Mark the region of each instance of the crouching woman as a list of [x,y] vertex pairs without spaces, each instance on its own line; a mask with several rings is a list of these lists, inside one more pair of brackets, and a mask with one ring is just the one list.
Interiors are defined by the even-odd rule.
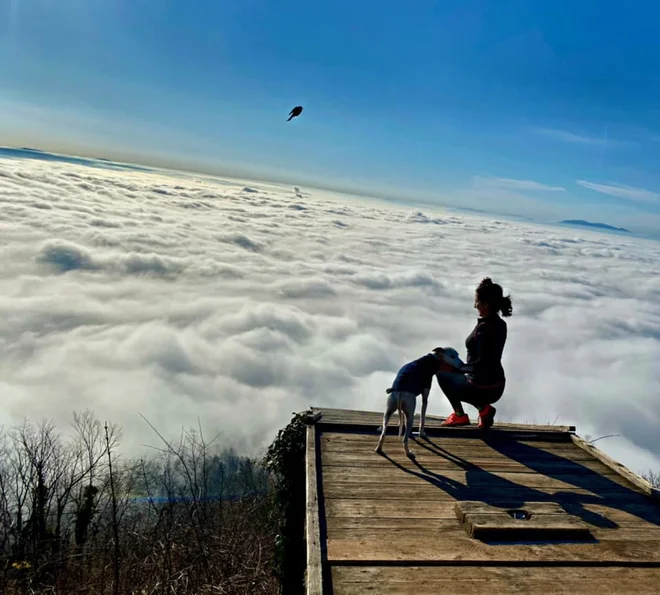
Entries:
[[492,404],[499,400],[504,392],[506,380],[501,360],[507,337],[507,323],[499,316],[508,317],[512,315],[512,304],[509,296],[505,297],[501,286],[492,282],[491,278],[484,278],[476,289],[474,306],[479,315],[476,325],[466,340],[467,362],[459,367],[444,364],[436,376],[439,386],[448,399],[454,411],[443,423],[444,426],[456,426],[469,425],[470,421],[463,408],[463,403],[467,403],[477,408],[479,412],[478,426],[483,429],[488,429],[493,425],[496,411]]

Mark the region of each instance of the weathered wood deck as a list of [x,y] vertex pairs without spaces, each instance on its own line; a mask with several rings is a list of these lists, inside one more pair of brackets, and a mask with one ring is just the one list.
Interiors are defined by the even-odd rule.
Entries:
[[[575,435],[573,427],[497,424],[484,437],[477,428],[440,428],[441,417],[427,420],[429,439],[410,443],[416,459],[408,460],[396,435],[396,415],[384,444],[385,457],[374,453],[383,413],[325,409],[312,409],[307,434],[307,542],[308,546],[307,595],[318,595],[458,593],[582,593],[660,593],[660,511],[658,490]],[[533,509],[537,526],[587,527],[589,538],[559,541],[507,539],[507,528],[519,527],[506,510]],[[502,528],[500,542],[490,542],[471,536],[462,521],[466,510],[476,515],[471,519],[479,528]]]

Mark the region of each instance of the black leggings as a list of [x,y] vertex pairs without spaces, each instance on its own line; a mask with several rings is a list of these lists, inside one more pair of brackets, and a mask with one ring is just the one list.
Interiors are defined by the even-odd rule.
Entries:
[[457,373],[443,372],[436,375],[437,380],[440,387],[455,411],[462,412],[462,407],[461,403],[467,403],[479,409],[483,409],[487,405],[495,403],[502,397],[505,387],[504,383],[493,387],[482,387],[476,386],[470,382],[464,374]]

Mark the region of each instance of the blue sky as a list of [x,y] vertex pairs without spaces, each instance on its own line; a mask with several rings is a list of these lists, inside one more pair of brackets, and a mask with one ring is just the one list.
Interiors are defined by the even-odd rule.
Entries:
[[[214,0],[0,0],[0,143],[145,161],[355,190],[524,215],[544,220],[579,216],[660,234],[660,44],[660,8],[650,2],[625,5],[591,0],[452,1],[336,0],[332,2],[247,0],[218,2]],[[289,111],[297,103],[307,108],[299,119],[285,123]]]

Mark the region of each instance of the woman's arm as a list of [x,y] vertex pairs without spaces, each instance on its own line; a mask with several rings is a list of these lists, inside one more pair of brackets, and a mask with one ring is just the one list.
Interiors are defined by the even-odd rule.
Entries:
[[440,365],[439,372],[459,373],[463,373],[462,368],[456,367],[447,362],[445,362]]

